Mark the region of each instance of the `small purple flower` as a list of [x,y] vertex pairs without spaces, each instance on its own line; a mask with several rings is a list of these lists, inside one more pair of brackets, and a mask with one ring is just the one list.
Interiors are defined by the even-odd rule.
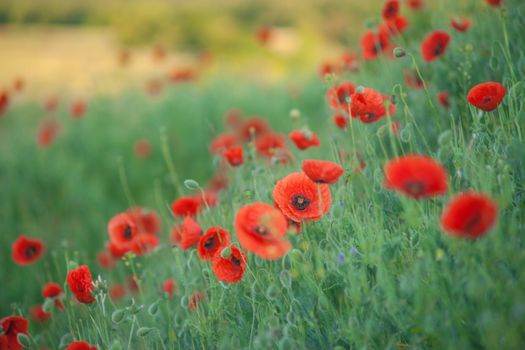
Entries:
[[360,254],[356,247],[352,246],[350,249],[350,251],[351,255],[356,256],[358,254]]
[[344,254],[340,252],[340,253],[337,254],[336,259],[339,264],[343,264],[345,262],[346,258]]
[[345,204],[343,200],[340,200],[339,202],[339,206],[340,208],[344,208],[345,206]]

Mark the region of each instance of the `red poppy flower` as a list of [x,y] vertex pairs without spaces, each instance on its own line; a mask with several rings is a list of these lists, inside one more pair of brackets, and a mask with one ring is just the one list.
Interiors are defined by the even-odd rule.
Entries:
[[132,220],[136,223],[136,226],[140,234],[141,233],[154,234],[159,232],[161,229],[161,223],[160,218],[155,211],[149,210],[142,208],[138,207],[128,209],[125,213],[130,215]]
[[407,4],[411,9],[416,10],[420,10],[424,5],[424,4],[423,0],[408,0]]
[[349,52],[346,52],[341,55],[340,59],[341,63],[341,68],[344,72],[345,71],[357,72],[359,68],[359,64],[357,55],[353,53]]
[[382,14],[383,19],[387,20],[392,19],[398,16],[400,4],[399,5],[399,0],[387,0],[384,5],[383,7]]
[[137,157],[143,159],[148,157],[151,153],[151,145],[147,139],[139,139],[141,140],[137,140],[134,144],[134,152]]
[[130,249],[129,245],[122,245],[114,244],[116,243],[110,241],[108,245],[108,251],[110,252],[111,256],[118,259],[125,255]]
[[213,256],[220,248],[230,244],[230,235],[228,231],[223,228],[219,226],[214,226],[209,228],[203,236],[199,240],[197,249],[199,257],[203,260],[211,260]]
[[122,246],[126,246],[130,244],[133,240],[133,239],[139,235],[139,230],[137,226],[137,222],[134,220],[132,215],[126,212],[115,216],[109,221],[107,231],[108,229],[109,238],[111,242],[117,245]]
[[190,82],[197,79],[197,73],[194,69],[189,67],[184,67],[186,68],[176,68],[171,71],[168,77],[171,82],[174,83],[185,83]]
[[71,106],[70,113],[71,117],[76,118],[74,119],[79,119],[83,117],[87,109],[87,107],[86,103],[82,100],[76,100]]
[[466,18],[452,18],[450,24],[451,22],[451,26],[456,30],[460,32],[464,32],[468,30],[470,27],[472,23],[471,20],[470,20]]
[[350,82],[344,82],[333,87],[327,92],[327,96],[330,106],[335,109],[341,109],[348,112],[349,107],[348,106],[349,102],[347,101],[351,96],[351,95],[355,93],[355,86]]
[[192,247],[199,242],[199,240],[202,235],[202,229],[200,225],[191,217],[188,216],[184,218],[183,223],[174,225],[172,232],[172,241],[180,246],[182,250],[186,250]]
[[449,99],[449,95],[447,91],[440,91],[437,95],[438,102],[445,108],[448,109],[450,106]]
[[37,134],[37,143],[40,147],[45,149],[52,144],[60,132],[61,126],[59,122],[53,119],[45,119],[40,125]]
[[12,258],[15,263],[19,265],[28,265],[33,263],[37,261],[41,256],[43,252],[45,247],[41,240],[37,239],[30,238],[22,234],[12,245]]
[[170,298],[173,297],[174,293],[178,293],[179,288],[177,284],[173,278],[168,278],[170,279],[166,280],[162,287],[162,289]]
[[258,29],[256,33],[256,38],[258,42],[264,45],[269,43],[273,36],[273,30],[271,27],[267,26],[263,26]]
[[[212,262],[212,269],[218,280],[227,283],[237,283],[242,280],[246,267],[246,255],[238,248],[234,245],[218,250],[213,257]],[[223,257],[222,251],[226,248],[230,250],[230,255],[227,257]]]
[[303,150],[312,147],[320,147],[320,142],[319,138],[314,132],[307,130],[301,131],[297,130],[293,130],[288,137],[294,143],[298,149]]
[[346,129],[348,125],[349,122],[347,117],[341,114],[337,114],[333,116],[333,121],[336,126],[341,129]]
[[423,88],[424,87],[424,83],[421,79],[417,72],[412,72],[406,69],[404,71],[405,80],[405,84],[410,88],[419,90]]
[[363,34],[361,39],[360,44],[364,60],[372,60],[374,59],[389,46],[389,39],[387,35],[383,32],[376,33],[372,31],[368,31]]
[[273,158],[278,151],[286,148],[286,144],[284,136],[280,134],[272,132],[268,132],[257,138],[255,145],[256,150],[258,154],[268,159]]
[[111,298],[114,302],[116,302],[124,298],[127,292],[126,289],[125,285],[121,284],[113,284],[109,289],[109,294]]
[[319,75],[321,78],[325,78],[326,75],[334,74],[338,74],[339,72],[338,66],[331,62],[323,62],[319,67],[318,69]]
[[410,197],[417,199],[442,195],[446,193],[448,188],[448,176],[446,171],[441,164],[429,157],[418,155],[408,155],[389,161],[385,166],[385,178],[384,183],[385,187],[402,193]]
[[94,288],[93,282],[90,270],[87,265],[82,265],[76,269],[69,271],[66,281],[70,289],[75,296],[78,301],[82,303],[91,303],[95,301],[95,299],[92,295]]
[[482,110],[487,111],[491,111],[497,108],[502,101],[506,94],[506,88],[502,84],[495,82],[485,82],[472,87],[467,96],[467,99],[470,104]]
[[42,305],[38,304],[40,305],[35,305],[30,308],[30,314],[32,319],[38,322],[43,323],[47,321],[51,318],[51,313],[45,312],[43,309]]
[[484,194],[470,191],[456,195],[447,205],[443,211],[441,219],[441,225],[444,231],[454,236],[473,239],[483,236],[493,227],[496,222],[498,214],[498,206],[493,200]]
[[428,63],[433,61],[443,56],[446,52],[451,39],[450,35],[445,31],[440,30],[436,30],[428,34],[421,44],[421,53],[424,61]]
[[288,228],[287,220],[279,210],[265,203],[255,203],[241,207],[238,211],[235,218],[235,227],[240,244],[247,250],[264,259],[278,259],[287,253],[291,248],[291,244],[285,238]]
[[188,299],[188,306],[189,310],[193,311],[193,312],[197,310],[198,305],[205,299],[205,295],[203,292],[197,291],[198,292],[194,292]]
[[171,208],[175,216],[182,217],[189,216],[187,215],[193,216],[197,215],[201,209],[201,204],[198,198],[191,196],[183,196],[174,201],[171,205]]
[[4,91],[0,92],[0,118],[5,112],[9,104],[9,96],[7,92],[8,91]]
[[238,137],[234,134],[226,133],[222,133],[217,136],[211,141],[209,146],[209,150],[211,154],[220,154],[230,148],[238,145],[239,141]]
[[11,316],[0,319],[0,328],[3,330],[0,333],[0,349],[4,350],[20,350],[24,348],[18,341],[18,334],[23,334],[28,335],[28,322],[25,318],[18,316]]
[[67,346],[66,350],[98,350],[98,348],[94,346],[92,346],[88,343],[84,341],[76,341],[71,343]]
[[302,173],[292,173],[277,182],[273,192],[274,201],[277,206],[283,213],[286,217],[296,222],[304,220],[316,220],[322,217],[329,211],[332,201],[330,190],[326,184],[315,184],[306,174]]
[[504,0],[486,0],[486,3],[494,7],[499,7],[503,5]]
[[307,176],[313,181],[317,183],[321,183],[332,184],[336,183],[344,171],[342,167],[338,164],[330,161],[322,160],[304,160],[302,165],[302,169]]
[[62,289],[61,287],[58,283],[50,282],[46,284],[45,284],[42,290],[42,296],[47,299],[52,299],[54,300],[54,304],[56,308],[61,310],[65,307],[64,306],[61,300],[62,295]]
[[[404,32],[409,25],[410,24],[407,18],[403,16],[397,16],[397,17],[387,20],[381,23],[381,24],[378,28],[378,32],[380,37],[387,38],[398,35]],[[386,43],[387,41],[385,38],[384,40]]]
[[112,256],[108,250],[104,249],[96,254],[96,259],[99,266],[105,269],[109,269],[113,267],[115,263],[115,262]]
[[256,138],[263,134],[268,133],[271,129],[266,120],[259,117],[251,117],[246,119],[242,125],[240,129],[241,134],[242,138],[246,141],[250,141],[254,138]]
[[130,243],[130,250],[137,255],[140,256],[144,255],[150,252],[159,245],[159,239],[155,235],[149,234],[140,234],[133,239]]
[[243,148],[239,146],[229,147],[226,151],[223,152],[223,156],[227,161],[230,165],[234,167],[242,165],[244,159],[243,158]]
[[[368,88],[363,88],[362,91],[354,93],[351,98],[351,113],[352,117],[359,117],[360,120],[365,123],[372,123],[386,116],[387,112],[385,105],[385,101],[389,101],[389,97],[383,95],[375,90]],[[389,108],[388,112],[390,116],[394,115],[396,111],[395,105],[388,103]]]

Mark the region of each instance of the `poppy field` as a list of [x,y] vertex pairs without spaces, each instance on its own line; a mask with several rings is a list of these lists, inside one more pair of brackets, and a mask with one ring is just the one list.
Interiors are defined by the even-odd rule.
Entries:
[[[181,64],[130,88],[86,94],[46,91],[30,94],[31,76],[17,76],[0,83],[0,350],[39,349],[95,350],[155,349],[525,349],[525,35],[525,3],[521,0],[370,0],[372,14],[359,29],[355,45],[329,54],[304,74],[290,74],[265,82],[229,72],[207,73],[213,65],[214,51],[202,51],[188,64]],[[260,54],[277,55],[287,33],[276,23],[257,23],[250,37]],[[115,54],[115,69],[122,73],[133,64],[133,53],[123,49]],[[170,51],[157,44],[148,56],[152,65],[169,60]]]

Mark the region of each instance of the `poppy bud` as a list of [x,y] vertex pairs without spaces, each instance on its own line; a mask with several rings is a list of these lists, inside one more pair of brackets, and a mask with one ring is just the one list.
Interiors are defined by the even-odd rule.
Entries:
[[406,52],[403,48],[399,47],[395,47],[393,51],[395,57],[397,58],[401,58],[406,56]]
[[111,350],[122,350],[122,347],[119,341],[117,340],[115,340],[112,344],[110,348],[108,349]]
[[30,342],[29,338],[26,334],[22,333],[18,333],[17,336],[18,343],[22,345],[24,347],[28,347],[30,346]]
[[300,118],[301,114],[301,112],[297,109],[295,108],[290,111],[290,118],[296,120]]
[[156,315],[158,311],[158,307],[159,301],[156,301],[156,302],[150,305],[148,309],[148,313],[152,316],[154,316]]
[[42,306],[42,310],[47,313],[49,313],[51,310],[54,304],[54,300],[51,298],[46,298]]
[[124,318],[126,314],[126,310],[124,309],[117,309],[117,310],[113,312],[111,316],[111,320],[115,323],[120,323]]
[[191,190],[199,189],[200,187],[199,183],[196,181],[192,179],[187,179],[183,181],[185,182],[184,183],[185,187]]
[[74,339],[70,333],[66,333],[61,337],[59,347],[61,349],[66,348],[66,346],[72,342],[73,342]]
[[147,327],[142,327],[138,329],[136,334],[140,337],[144,337],[148,335],[150,333],[155,330],[155,328]]
[[227,259],[231,254],[231,247],[228,247],[224,248],[221,252],[221,256],[223,259]]

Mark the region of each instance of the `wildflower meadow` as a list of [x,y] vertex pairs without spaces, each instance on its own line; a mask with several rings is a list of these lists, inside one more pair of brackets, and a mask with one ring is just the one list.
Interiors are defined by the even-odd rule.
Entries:
[[[294,32],[285,15],[257,17],[256,11],[237,11],[250,29],[222,42],[226,52],[237,50],[236,38],[244,43],[246,52],[280,65],[279,76],[260,72],[264,68],[239,54],[229,66],[246,66],[243,72],[219,68],[226,56],[204,49],[176,64],[167,63],[174,53],[168,45],[149,43],[146,64],[130,48],[112,51],[111,74],[93,78],[96,61],[74,68],[91,78],[92,87],[117,79],[138,66],[154,70],[114,90],[94,89],[85,92],[32,82],[32,76],[12,70],[0,85],[0,350],[39,349],[95,350],[186,349],[525,349],[525,2],[521,0],[370,0],[360,23],[343,22],[343,27],[354,40],[328,52],[313,51],[322,59],[309,65],[299,50],[292,63],[291,47],[311,44],[301,33],[327,28],[314,23]],[[7,24],[21,12],[13,1],[0,15]],[[195,36],[192,42],[199,43],[197,30],[176,31],[177,37]],[[326,12],[315,13],[327,27]],[[352,5],[349,0],[347,17],[352,19]],[[234,26],[224,18],[221,27]],[[301,6],[315,6],[306,0]]]

